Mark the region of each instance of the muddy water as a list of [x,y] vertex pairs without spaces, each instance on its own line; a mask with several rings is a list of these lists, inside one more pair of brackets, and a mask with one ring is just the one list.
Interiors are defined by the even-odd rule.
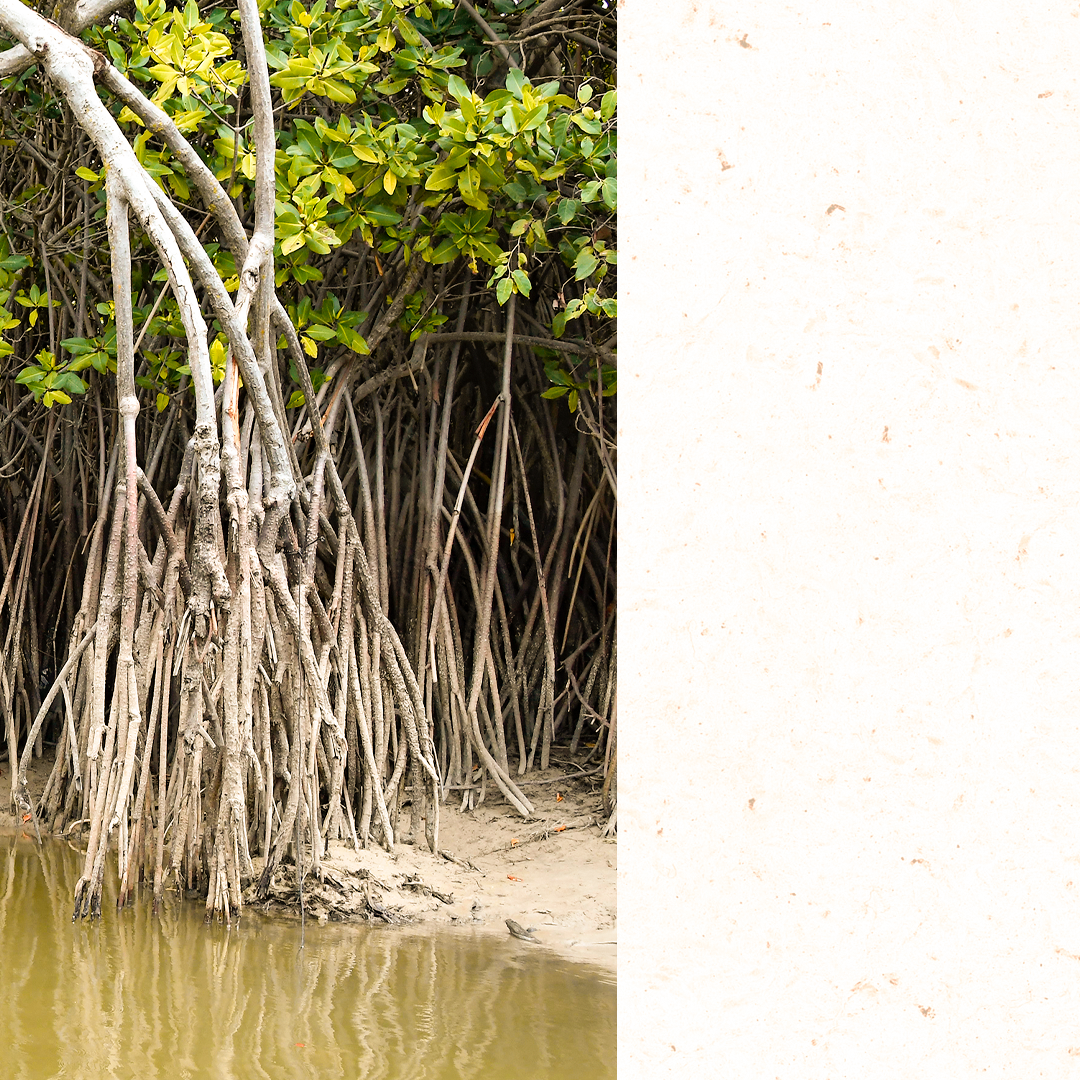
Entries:
[[0,1075],[9,1080],[138,1078],[142,1080],[345,1078],[361,1080],[518,1080],[597,1080],[615,1076],[615,985],[608,973],[559,959],[538,946],[465,931],[307,924],[302,949],[300,927],[249,912],[233,930],[204,924],[200,906],[172,901],[156,919],[144,900],[119,913],[106,893],[102,920],[72,925],[70,900],[81,869],[81,853],[61,841],[47,842],[42,848],[23,838],[0,835]]

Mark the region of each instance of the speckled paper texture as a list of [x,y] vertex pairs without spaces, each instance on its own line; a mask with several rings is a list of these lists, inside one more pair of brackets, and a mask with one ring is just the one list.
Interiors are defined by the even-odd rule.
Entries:
[[801,1080],[931,1077],[1080,1077],[1080,692],[1080,8],[1076,3],[656,4],[621,2],[620,707],[620,1076]]

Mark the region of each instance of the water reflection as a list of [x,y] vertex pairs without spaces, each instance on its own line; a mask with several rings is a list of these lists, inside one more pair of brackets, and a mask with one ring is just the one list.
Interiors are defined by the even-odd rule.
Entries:
[[106,891],[101,921],[71,924],[71,897],[82,866],[82,854],[63,842],[47,842],[42,849],[28,840],[0,836],[0,1075],[18,1080],[53,1078],[243,1078],[346,1077],[427,1080],[547,1078],[594,1080],[615,1076],[615,986],[601,970],[571,964],[531,945],[463,932],[308,923],[303,951],[298,926],[269,920],[247,910],[238,928],[206,927],[200,905],[173,903],[156,919],[142,899],[120,914]]

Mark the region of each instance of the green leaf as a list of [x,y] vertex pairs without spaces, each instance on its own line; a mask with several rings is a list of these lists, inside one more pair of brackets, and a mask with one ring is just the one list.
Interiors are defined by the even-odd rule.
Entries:
[[494,266],[498,264],[503,257],[503,253],[496,244],[484,239],[477,239],[471,243],[472,251],[490,265]]
[[385,227],[399,224],[402,219],[401,214],[386,205],[376,205],[364,208],[362,212],[364,218],[373,224]]
[[319,269],[303,264],[290,266],[288,270],[294,280],[301,284],[307,283],[311,281],[321,281],[324,277]]
[[328,254],[332,248],[339,245],[340,241],[334,232],[326,226],[320,223],[316,223],[308,228],[305,234],[305,242],[309,250],[320,255]]
[[577,94],[577,98],[580,103],[583,104],[587,103],[593,96],[593,89],[587,82],[578,88]]
[[549,105],[546,101],[538,106],[530,110],[519,126],[521,131],[529,131],[537,128],[543,123],[547,116],[549,111]]
[[578,402],[578,391],[576,389],[569,391],[568,401],[568,405],[571,412],[575,412],[577,410]]
[[431,253],[428,261],[434,265],[438,265],[449,262],[455,258],[460,254],[460,250],[453,240],[448,238],[441,242]]
[[569,391],[568,387],[556,386],[558,387],[552,387],[542,392],[541,397],[548,399],[556,399],[565,396]]
[[521,113],[521,110],[515,107],[510,107],[504,111],[501,122],[505,131],[512,135],[517,135],[519,130],[517,119],[517,114]]
[[92,352],[98,347],[93,341],[83,338],[67,338],[60,342],[61,347],[75,356],[80,356]]
[[575,280],[583,280],[589,277],[595,270],[598,264],[598,261],[591,247],[585,246],[579,253],[574,264],[575,276]]
[[577,200],[564,198],[560,201],[557,211],[558,218],[563,225],[568,225],[581,207]]
[[425,188],[434,191],[447,190],[455,186],[457,182],[457,171],[445,163],[440,163],[433,168],[426,181]]
[[581,201],[586,204],[594,202],[599,198],[599,193],[602,181],[593,180],[582,185],[580,190],[581,196]]
[[529,278],[525,271],[520,269],[516,269],[512,273],[513,280],[516,285],[519,292],[528,298],[531,293],[531,283]]
[[341,104],[353,104],[357,97],[354,91],[339,80],[333,79],[314,80],[311,88],[314,93],[319,94]]
[[591,135],[595,135],[600,134],[602,127],[601,123],[594,119],[589,119],[580,114],[574,113],[571,120],[583,131]]
[[304,393],[300,390],[296,390],[292,394],[286,404],[286,409],[292,409],[300,406],[304,404],[306,400]]
[[360,355],[370,355],[370,347],[363,337],[350,327],[343,324],[338,329],[338,340],[344,344],[352,351]]
[[504,305],[508,300],[513,291],[513,287],[510,278],[504,278],[498,282],[496,290],[497,300],[500,305]]
[[471,207],[478,209],[486,209],[488,204],[487,194],[481,188],[479,172],[471,167],[467,167],[457,175],[458,188],[464,201]]
[[77,176],[90,182],[95,182],[100,179],[99,174],[88,168],[89,167],[82,166],[75,170]]
[[305,240],[305,236],[303,232],[298,232],[282,241],[282,255],[288,255],[304,246]]
[[522,97],[522,87],[526,80],[521,70],[517,68],[511,68],[506,77],[505,82],[506,88],[511,91],[519,101]]
[[448,78],[447,89],[450,94],[460,103],[464,100],[471,100],[471,94],[466,84],[459,76],[451,74]]
[[390,80],[383,80],[374,87],[378,92],[388,96],[396,94],[407,84],[409,80],[405,78]]
[[58,390],[64,390],[70,393],[80,395],[86,392],[87,386],[80,377],[72,372],[68,371],[59,373],[53,383],[54,388]]
[[175,195],[183,201],[187,201],[190,197],[190,189],[186,181],[183,176],[174,173],[168,176],[168,182]]
[[408,45],[417,46],[422,46],[422,41],[420,36],[407,18],[403,16],[397,16],[393,22],[398,32]]
[[156,406],[159,413],[163,412],[168,406],[170,402],[170,398],[168,394],[160,392],[156,396]]
[[545,374],[551,382],[571,389],[575,384],[564,370],[562,370],[557,360],[550,360],[544,364]]
[[616,110],[617,100],[616,90],[611,90],[603,95],[601,106],[601,119],[605,122],[609,120]]

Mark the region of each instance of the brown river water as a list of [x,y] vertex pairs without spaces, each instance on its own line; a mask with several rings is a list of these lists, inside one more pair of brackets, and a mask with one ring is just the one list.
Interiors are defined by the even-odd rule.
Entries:
[[70,906],[83,861],[80,851],[63,841],[34,842],[18,836],[0,835],[0,1076],[7,1080],[121,1080],[349,1078],[359,1080],[602,1080],[615,1077],[616,991],[610,972],[570,962],[534,945],[466,930],[306,923],[302,942],[300,923],[268,918],[248,909],[234,928],[204,924],[202,905],[167,896],[165,910],[155,918],[143,896],[121,912],[106,887],[102,919],[72,924]]

